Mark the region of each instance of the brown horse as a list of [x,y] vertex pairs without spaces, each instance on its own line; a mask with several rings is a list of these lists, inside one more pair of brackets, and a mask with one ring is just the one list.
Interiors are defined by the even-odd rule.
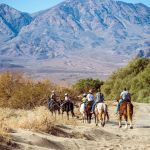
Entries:
[[91,123],[92,113],[91,112],[93,101],[89,102],[88,102],[86,106],[85,111],[87,119],[87,122],[90,123]]
[[127,129],[128,125],[128,120],[130,124],[130,129],[132,129],[133,128],[132,123],[133,110],[133,106],[131,102],[127,102],[126,100],[120,105],[119,114],[119,128],[123,127],[122,126],[121,123],[122,119],[122,115],[124,117],[126,126],[125,126]]

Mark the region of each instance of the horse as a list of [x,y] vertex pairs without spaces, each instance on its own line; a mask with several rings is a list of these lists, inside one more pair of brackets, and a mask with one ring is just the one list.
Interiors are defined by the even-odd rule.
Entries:
[[72,117],[74,117],[75,116],[74,111],[74,104],[70,101],[63,102],[63,100],[61,106],[62,113],[62,117],[63,119],[63,114],[66,110],[67,118],[69,121],[69,113],[71,110]]
[[107,109],[107,105],[104,103],[97,103],[97,105],[95,107],[95,122],[97,127],[100,119],[101,123],[101,126],[104,127],[105,125],[106,116],[108,121],[109,119],[109,117]]
[[80,112],[82,115],[82,120],[84,124],[86,121],[86,116],[85,107],[85,103],[82,103],[80,106]]
[[55,114],[55,118],[56,118],[56,114],[57,110],[59,115],[60,113],[60,102],[52,100],[49,100],[49,103],[48,107],[52,114],[53,117],[53,112]]
[[125,121],[125,128],[129,127],[128,126],[128,120],[130,124],[130,129],[134,128],[133,127],[132,124],[133,110],[133,104],[132,103],[127,101],[126,99],[120,106],[119,111],[119,128],[123,127],[122,126],[121,123],[122,119],[122,115],[124,117]]
[[86,106],[85,110],[86,118],[88,123],[91,123],[92,114],[91,111],[93,103],[93,101],[91,101],[87,103]]

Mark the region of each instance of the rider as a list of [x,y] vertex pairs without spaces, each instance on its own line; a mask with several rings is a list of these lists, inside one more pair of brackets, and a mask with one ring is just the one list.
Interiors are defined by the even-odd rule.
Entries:
[[70,99],[67,92],[66,94],[65,92],[65,99],[63,100],[68,101],[70,101]]
[[56,96],[57,98],[55,91],[53,89],[52,93],[49,98],[49,103],[48,101],[49,104],[49,108],[55,100],[56,103]]
[[92,93],[92,90],[89,90],[89,94],[87,96],[87,103],[92,103],[93,106],[94,101],[94,97]]
[[129,92],[128,92],[126,88],[123,88],[125,89],[121,92],[120,96],[121,100],[120,98],[119,102],[117,106],[116,112],[117,114],[122,103],[126,100],[128,102],[132,101],[131,100],[131,96]]
[[70,101],[70,99],[68,95],[68,93],[65,93],[64,101],[61,106],[62,106],[69,101]]
[[85,92],[83,95],[82,102],[85,103],[87,102],[87,94]]
[[93,105],[92,106],[92,114],[94,112],[96,104],[99,103],[103,103],[104,101],[104,96],[100,91],[98,88],[96,95],[96,99]]
[[86,106],[86,104],[88,100],[87,99],[87,94],[85,92],[83,95],[82,101],[84,105],[85,108]]

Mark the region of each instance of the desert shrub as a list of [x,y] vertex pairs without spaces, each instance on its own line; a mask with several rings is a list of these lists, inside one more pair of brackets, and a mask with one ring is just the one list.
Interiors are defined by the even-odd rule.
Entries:
[[28,78],[21,73],[13,72],[6,72],[0,74],[0,107],[20,108],[28,109],[33,108],[36,106],[45,105],[47,105],[47,101],[48,97],[51,93],[52,90],[56,90],[57,95],[59,95],[59,99],[63,99],[64,97],[64,93],[68,93],[72,99],[72,100],[76,100],[78,94],[73,89],[69,88],[57,87],[59,86],[55,85],[49,81],[48,80],[38,81],[34,81]]
[[124,88],[125,87],[129,90],[132,95],[132,99],[133,101],[142,102],[150,102],[150,98],[149,100],[150,94],[150,59],[142,58],[137,58],[133,60],[127,65],[127,66],[120,69],[115,72],[111,75],[109,79],[108,78],[102,87],[102,91],[104,92],[106,99],[113,99],[117,97],[118,98],[120,94],[120,93]]
[[87,92],[91,89],[95,90],[94,91],[98,89],[100,89],[103,84],[103,81],[101,81],[98,79],[86,78],[88,79],[82,79],[76,82],[73,86],[73,88],[81,93]]

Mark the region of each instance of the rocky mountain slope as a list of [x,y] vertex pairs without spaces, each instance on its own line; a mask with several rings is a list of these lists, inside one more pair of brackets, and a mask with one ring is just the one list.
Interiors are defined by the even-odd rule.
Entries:
[[[89,50],[94,48],[99,49],[107,48],[109,51],[126,54],[132,55],[139,51],[141,55],[145,56],[150,45],[150,8],[142,4],[135,4],[135,5],[122,2],[116,2],[112,0],[68,0],[54,7],[42,12],[37,15],[35,19],[31,22],[31,18],[28,14],[21,13],[5,5],[1,4],[1,18],[5,20],[7,25],[6,27],[11,37],[15,35],[19,32],[19,34],[5,45],[0,47],[0,53],[6,55],[13,55],[17,56],[19,55],[47,57],[53,57],[66,55],[68,51],[79,51],[82,49]],[[4,24],[2,21],[1,26]],[[23,29],[20,31],[21,27]]]
[[[16,65],[20,64],[18,57],[28,58],[31,63],[30,65],[26,63],[26,59],[23,64],[23,67],[32,66],[30,69],[35,68],[33,65],[32,60],[36,61],[43,60],[43,65],[47,58],[49,65],[44,68],[48,69],[50,63],[52,66],[56,65],[56,70],[70,68],[74,70],[77,66],[77,70],[86,72],[86,68],[89,71],[97,70],[98,65],[102,65],[98,68],[105,68],[106,74],[110,74],[106,70],[110,72],[121,65],[129,59],[135,56],[150,57],[150,8],[142,4],[132,4],[111,0],[67,0],[52,8],[30,15],[25,13],[22,13],[4,4],[0,4],[0,31],[0,57],[10,57],[17,61]],[[36,71],[42,70],[39,67]],[[59,61],[62,64],[57,65]],[[5,64],[2,65],[5,69]],[[43,70],[44,65],[42,67]]]
[[32,19],[32,18],[29,14],[20,12],[16,10],[13,8],[12,8],[5,4],[0,4],[0,44],[4,43],[5,44],[10,40],[17,36],[23,26],[25,26],[31,23]]

